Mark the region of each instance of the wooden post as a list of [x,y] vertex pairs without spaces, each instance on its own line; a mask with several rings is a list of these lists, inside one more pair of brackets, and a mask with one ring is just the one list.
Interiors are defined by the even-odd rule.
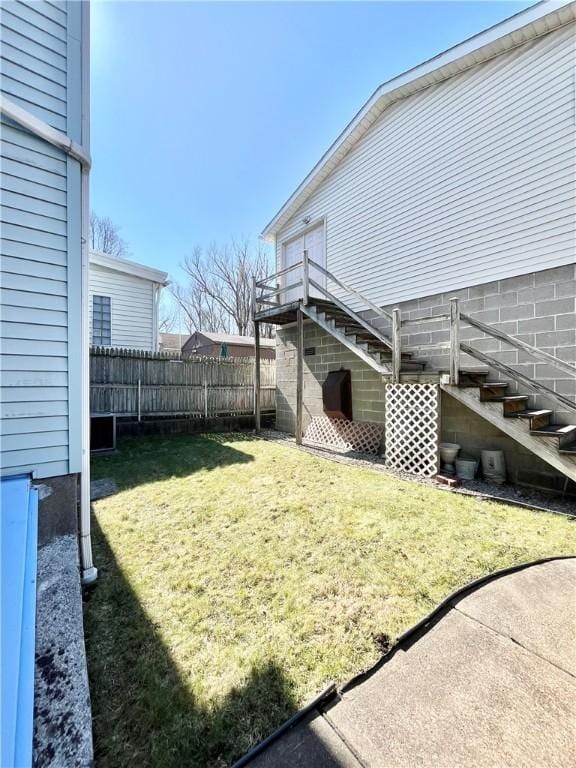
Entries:
[[450,360],[449,377],[451,385],[458,385],[459,381],[460,355],[460,318],[459,299],[454,297],[450,299]]
[[296,442],[299,446],[302,442],[303,432],[303,422],[302,418],[303,402],[303,349],[304,345],[303,336],[303,313],[300,307],[297,311],[297,369],[296,392]]
[[308,251],[304,248],[303,255],[303,278],[302,276],[303,284],[303,302],[306,306],[309,302],[309,266]]
[[393,344],[392,351],[392,383],[399,383],[400,379],[401,361],[401,312],[399,308],[395,308],[392,312],[392,340]]
[[257,293],[256,278],[255,276],[252,277],[251,298],[251,308],[252,320],[255,328],[256,322],[255,318],[257,309],[257,302],[256,297]]
[[259,324],[256,319],[257,307],[257,302],[256,295],[257,289],[255,276],[252,280],[252,319],[254,331],[254,404],[255,432],[258,434],[261,430],[260,392],[260,329]]
[[255,349],[254,372],[254,402],[255,430],[257,434],[261,431],[260,393],[260,330],[259,323],[254,320],[254,343]]
[[141,380],[142,379],[138,378],[137,385],[137,404],[138,418],[138,422],[142,421],[141,420]]

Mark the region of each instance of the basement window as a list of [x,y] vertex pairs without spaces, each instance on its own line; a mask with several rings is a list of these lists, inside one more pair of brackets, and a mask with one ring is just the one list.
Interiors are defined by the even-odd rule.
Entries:
[[111,300],[109,296],[93,295],[93,305],[92,344],[96,346],[111,346]]
[[306,347],[308,348],[304,348],[304,356],[313,356],[316,354],[316,350],[315,347]]

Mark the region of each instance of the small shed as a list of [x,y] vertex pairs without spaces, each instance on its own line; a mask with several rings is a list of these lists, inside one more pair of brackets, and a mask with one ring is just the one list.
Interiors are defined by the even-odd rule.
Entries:
[[[211,332],[195,331],[188,339],[182,347],[182,355],[187,356],[198,355],[214,357],[254,357],[254,337]],[[275,339],[260,338],[261,358],[266,359],[275,359],[276,347]]]

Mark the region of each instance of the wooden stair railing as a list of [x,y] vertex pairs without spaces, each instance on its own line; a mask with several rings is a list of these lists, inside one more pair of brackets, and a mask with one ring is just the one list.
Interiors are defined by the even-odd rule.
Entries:
[[[479,380],[475,377],[470,378],[460,367],[460,351],[502,374],[531,391],[542,395],[558,404],[561,408],[576,413],[576,402],[510,366],[460,340],[460,324],[465,323],[505,343],[576,377],[576,367],[546,352],[460,312],[458,298],[451,299],[450,325],[450,361],[448,382],[440,385],[454,397],[525,446],[542,459],[576,482],[576,424],[553,423],[554,411],[548,408],[532,408],[528,406],[529,396],[525,394],[508,394],[508,382]],[[471,387],[477,394],[470,393]]]
[[559,403],[562,407],[576,412],[576,402],[556,392],[539,381],[535,380],[494,358],[460,341],[460,323],[465,323],[492,337],[528,354],[576,378],[576,367],[569,363],[524,341],[462,313],[459,308],[459,298],[452,298],[450,304],[450,384],[458,385],[460,362],[460,351],[500,372],[509,378],[537,393],[545,396]]

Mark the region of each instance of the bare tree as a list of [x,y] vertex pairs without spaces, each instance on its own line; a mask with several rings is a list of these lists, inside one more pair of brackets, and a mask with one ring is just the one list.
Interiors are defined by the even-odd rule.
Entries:
[[101,217],[93,211],[91,211],[90,218],[90,245],[92,249],[117,257],[126,257],[128,254],[128,247],[126,241],[119,235],[120,229],[109,217]]
[[179,313],[179,306],[175,301],[167,299],[166,293],[162,292],[159,310],[159,333],[171,333],[178,327]]
[[201,287],[192,281],[185,286],[174,283],[170,284],[170,290],[180,309],[182,321],[190,333],[195,331],[224,332],[230,332],[230,318],[218,303],[204,292]]
[[[240,335],[252,335],[251,304],[252,278],[261,279],[269,272],[269,256],[261,242],[254,246],[247,240],[232,240],[230,244],[222,246],[213,243],[206,249],[197,246],[181,265],[188,279],[186,287],[175,286],[172,292],[186,314],[194,330],[229,331],[233,329]],[[264,335],[272,336],[273,330],[271,326],[262,329]]]

